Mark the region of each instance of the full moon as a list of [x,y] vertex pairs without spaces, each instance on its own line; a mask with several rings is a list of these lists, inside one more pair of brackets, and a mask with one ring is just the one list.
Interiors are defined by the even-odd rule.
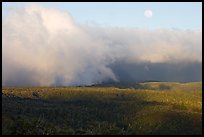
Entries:
[[145,17],[150,18],[151,18],[153,14],[151,10],[145,10],[144,15]]

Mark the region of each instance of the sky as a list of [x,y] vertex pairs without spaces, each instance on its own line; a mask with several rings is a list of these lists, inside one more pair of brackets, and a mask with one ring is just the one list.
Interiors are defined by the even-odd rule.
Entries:
[[90,85],[108,82],[130,82],[153,81],[189,82],[202,81],[202,3],[3,3],[2,34],[2,86],[75,86]]
[[[37,4],[39,4],[48,7],[56,8],[60,10],[67,11],[71,14],[76,22],[80,24],[95,24],[103,26],[107,26],[130,27],[135,27],[152,29],[163,28],[189,29],[202,29],[202,3],[200,2],[141,2],[99,2],[62,2],[64,3],[54,2],[49,3],[41,2]],[[7,3],[3,2],[3,17],[8,13],[8,9],[13,8],[18,8],[26,6],[31,3]],[[152,18],[146,18],[144,15],[144,10],[150,9],[153,13]]]

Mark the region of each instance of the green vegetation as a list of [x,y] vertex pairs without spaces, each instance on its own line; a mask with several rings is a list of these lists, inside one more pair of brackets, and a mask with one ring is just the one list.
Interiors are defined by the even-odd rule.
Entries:
[[35,134],[35,135],[66,134],[64,135],[79,134],[87,135],[96,134],[145,134],[202,134],[202,82],[179,84],[181,83],[172,83],[151,82],[139,84],[138,88],[129,88],[107,87],[91,87],[69,88],[2,88],[2,131],[4,135],[9,134],[15,135],[22,134],[30,135]]

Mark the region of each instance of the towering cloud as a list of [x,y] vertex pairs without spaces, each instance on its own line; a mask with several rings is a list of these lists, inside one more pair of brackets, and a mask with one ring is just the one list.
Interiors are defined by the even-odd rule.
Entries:
[[[4,18],[2,24],[2,72],[3,76],[2,81],[2,86],[62,86],[89,85],[104,82],[108,80],[115,81],[123,81],[122,74],[132,73],[132,76],[140,71],[144,71],[145,75],[141,79],[142,80],[148,80],[148,72],[156,73],[157,69],[150,69],[156,64],[168,64],[169,67],[174,66],[182,66],[182,64],[190,64],[190,66],[202,63],[202,33],[198,30],[187,30],[165,29],[148,30],[136,28],[127,28],[91,26],[77,24],[69,13],[50,8],[46,8],[36,5],[31,5],[25,8],[12,10],[10,15]],[[137,68],[127,69],[133,65],[129,64],[139,65],[137,64],[145,64],[142,70]],[[199,69],[196,76],[193,80],[198,80],[202,79],[197,74],[203,72]],[[182,81],[191,81],[191,78],[183,78]],[[137,81],[140,80],[139,76],[135,76]],[[175,71],[170,71],[171,74],[174,75]],[[162,78],[159,80],[167,80]],[[157,75],[164,75],[163,73]],[[128,76],[124,78],[129,79]],[[127,68],[122,70],[121,68]]]

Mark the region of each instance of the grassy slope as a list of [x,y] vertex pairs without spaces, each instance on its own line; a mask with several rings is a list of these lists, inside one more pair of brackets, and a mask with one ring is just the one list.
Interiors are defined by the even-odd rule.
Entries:
[[58,88],[2,88],[2,128],[3,134],[202,134],[202,82],[181,84],[177,83],[168,83],[150,82],[148,83],[142,83],[140,89],[122,89],[111,87],[102,87]]

